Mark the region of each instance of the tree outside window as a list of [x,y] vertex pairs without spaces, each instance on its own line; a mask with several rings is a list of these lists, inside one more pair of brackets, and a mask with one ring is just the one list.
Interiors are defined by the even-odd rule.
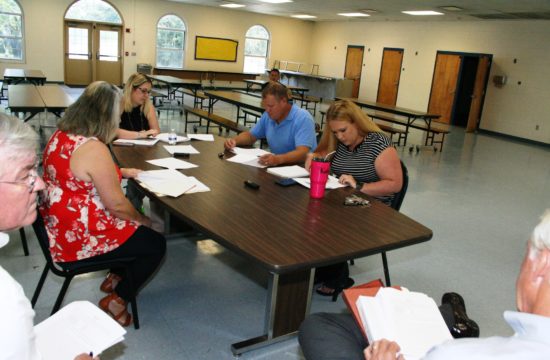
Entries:
[[156,63],[156,67],[163,68],[183,69],[185,41],[185,34],[186,28],[184,23],[177,15],[164,15],[159,21],[157,25],[157,40]]
[[267,65],[267,58],[269,47],[269,34],[266,28],[260,25],[250,27],[246,34],[244,56],[245,54],[244,63],[244,73],[264,73]]
[[67,11],[65,19],[69,19],[91,21],[95,21],[116,24],[122,24],[122,20],[116,9],[108,3],[102,0],[79,0],[72,5]]
[[17,60],[22,61],[24,53],[23,30],[23,18],[21,8],[17,2],[13,0],[0,0],[0,59],[5,60]]

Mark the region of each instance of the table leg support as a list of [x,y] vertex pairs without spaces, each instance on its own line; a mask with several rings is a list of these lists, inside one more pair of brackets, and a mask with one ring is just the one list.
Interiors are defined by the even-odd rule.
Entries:
[[234,355],[238,355],[271,344],[289,339],[296,335],[299,327],[305,317],[309,312],[311,302],[313,281],[315,269],[308,269],[286,274],[277,274],[271,273],[269,281],[268,288],[265,318],[264,335],[236,343],[231,345],[231,350]]

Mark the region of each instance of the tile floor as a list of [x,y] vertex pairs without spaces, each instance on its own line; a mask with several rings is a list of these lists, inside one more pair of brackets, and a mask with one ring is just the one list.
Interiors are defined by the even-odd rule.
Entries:
[[[445,291],[457,291],[465,297],[469,315],[480,324],[482,336],[509,335],[510,331],[502,318],[502,311],[515,308],[514,284],[523,254],[525,242],[538,217],[550,204],[550,148],[481,134],[465,134],[462,128],[453,128],[442,153],[424,150],[414,154],[400,148],[400,156],[409,169],[410,179],[409,189],[401,210],[405,214],[431,228],[435,234],[430,242],[388,253],[392,282],[430,295],[438,301]],[[166,260],[157,274],[138,296],[141,330],[129,328],[125,341],[102,354],[102,360],[173,359],[232,359],[230,344],[262,333],[267,277],[265,271],[226,250],[213,241],[180,237],[169,240]],[[28,297],[32,295],[44,263],[31,229],[27,227],[31,256],[23,256],[18,233],[13,231],[10,244],[0,250],[0,263],[22,284]],[[303,359],[297,341],[293,339],[241,355],[241,359]],[[102,296],[98,288],[103,274],[95,274],[74,279],[66,297],[66,302],[82,299],[97,302]],[[380,255],[357,260],[350,273],[357,283],[383,277]],[[43,320],[49,313],[61,284],[60,280],[50,275],[37,305],[35,323]],[[311,311],[345,312],[345,306],[341,298],[335,303],[326,298],[314,295]],[[163,132],[173,128],[180,133],[185,132],[178,113],[167,113],[162,111],[160,121]],[[218,105],[219,111],[233,116],[235,111],[229,106]],[[410,142],[421,142],[421,134],[414,132]],[[39,121],[53,123],[52,117],[44,117]],[[341,226],[348,226],[343,218]],[[81,90],[70,90],[77,94]],[[38,119],[31,122],[36,126]]]

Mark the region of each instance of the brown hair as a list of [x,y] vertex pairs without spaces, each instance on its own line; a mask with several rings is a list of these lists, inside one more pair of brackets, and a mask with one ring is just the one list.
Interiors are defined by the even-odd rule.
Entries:
[[277,100],[286,99],[288,102],[292,97],[290,90],[287,87],[280,83],[276,82],[271,82],[263,89],[262,94],[262,99],[264,99],[269,95],[273,95]]
[[120,121],[120,111],[119,113],[121,93],[120,89],[109,83],[102,81],[96,81],[87,86],[82,94],[75,103],[68,107],[64,115],[57,125],[59,129],[68,133],[88,137],[95,137],[105,143],[109,143],[114,137]]

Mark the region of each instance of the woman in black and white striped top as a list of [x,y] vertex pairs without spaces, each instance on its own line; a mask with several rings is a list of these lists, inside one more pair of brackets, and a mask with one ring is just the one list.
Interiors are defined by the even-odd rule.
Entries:
[[[331,170],[339,179],[340,183],[346,184],[365,194],[375,197],[389,206],[395,194],[401,190],[402,184],[402,172],[399,158],[396,149],[392,146],[390,141],[373,121],[356,105],[352,101],[342,100],[333,103],[326,112],[327,122],[318,146],[314,153],[309,155],[306,162],[307,170],[313,157],[323,157],[335,151],[331,165]],[[324,284],[316,291],[322,295],[331,296],[352,285],[353,281],[349,276],[347,262],[323,268],[316,269]]]

